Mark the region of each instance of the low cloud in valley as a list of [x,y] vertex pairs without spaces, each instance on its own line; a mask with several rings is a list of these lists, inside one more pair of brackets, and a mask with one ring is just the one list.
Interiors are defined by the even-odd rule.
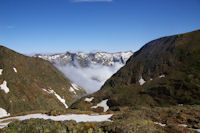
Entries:
[[69,64],[64,66],[56,65],[55,66],[68,77],[71,81],[75,83],[87,91],[87,93],[92,93],[98,91],[107,79],[109,78],[123,66],[123,64],[115,63],[115,65],[113,66],[95,65],[90,65],[90,66],[85,68],[78,66],[69,65]]

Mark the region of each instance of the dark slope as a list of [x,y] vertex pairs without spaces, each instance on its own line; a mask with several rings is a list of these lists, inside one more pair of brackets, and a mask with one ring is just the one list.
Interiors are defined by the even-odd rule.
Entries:
[[[85,91],[81,89],[76,90],[77,95],[74,94],[74,92],[70,92],[68,88],[73,87],[70,81],[64,77],[64,75],[60,72],[49,62],[39,58],[34,58],[25,56],[0,45],[0,69],[2,69],[2,75],[0,75],[0,84],[6,81],[7,83],[7,87],[9,88],[9,92],[5,94],[5,91],[0,88],[0,108],[4,109],[8,112],[12,114],[27,112],[32,111],[43,111],[58,110],[62,111],[66,109],[63,103],[57,98],[55,94],[56,92],[61,98],[65,99],[65,104],[69,105],[81,95],[85,94]],[[44,91],[43,89],[49,90],[50,89],[54,91],[55,93],[49,93]],[[13,68],[16,68],[17,72],[15,72]]]
[[[166,37],[162,38],[152,41],[145,45],[138,51],[127,61],[126,65],[122,68],[107,81],[99,91],[87,97],[94,97],[94,100],[91,102],[84,102],[85,97],[84,97],[71,106],[72,108],[89,109],[93,105],[105,99],[109,99],[107,104],[111,107],[116,106],[132,106],[136,105],[155,106],[164,106],[182,104],[200,104],[200,30],[184,34]],[[146,81],[143,85],[138,84],[141,77]]]

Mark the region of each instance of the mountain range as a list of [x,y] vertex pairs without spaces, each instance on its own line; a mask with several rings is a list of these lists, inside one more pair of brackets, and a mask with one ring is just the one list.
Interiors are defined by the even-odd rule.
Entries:
[[128,51],[126,52],[122,52],[112,53],[104,52],[88,53],[78,52],[74,53],[70,52],[54,54],[50,55],[36,54],[35,56],[49,61],[54,64],[58,64],[62,66],[69,65],[67,64],[73,65],[77,67],[79,66],[84,67],[88,67],[91,65],[99,65],[112,66],[116,64],[114,63],[125,64],[126,62],[133,53],[132,51]]

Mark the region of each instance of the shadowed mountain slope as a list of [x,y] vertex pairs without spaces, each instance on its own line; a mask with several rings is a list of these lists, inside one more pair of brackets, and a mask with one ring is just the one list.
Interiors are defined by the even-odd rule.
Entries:
[[152,106],[163,106],[183,104],[200,104],[200,37],[200,30],[193,32],[177,35],[165,37],[152,41],[143,46],[139,51],[135,52],[133,56],[131,56],[124,67],[123,67],[109,79],[106,82],[99,91],[91,95],[87,96],[88,98],[93,97],[95,98],[90,102],[85,101],[85,96],[70,107],[74,108],[79,108],[85,110],[91,110],[91,106],[95,105],[103,100],[108,99],[107,105],[110,107],[119,106],[133,106],[137,105]]

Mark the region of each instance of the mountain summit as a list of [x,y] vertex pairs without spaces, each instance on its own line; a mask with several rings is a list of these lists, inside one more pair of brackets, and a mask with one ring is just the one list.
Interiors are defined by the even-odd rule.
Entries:
[[[145,45],[138,51],[133,54],[129,59],[124,67],[123,67],[109,79],[105,83],[101,89],[97,92],[93,94],[83,98],[74,104],[73,103],[72,108],[88,109],[92,109],[103,102],[106,102],[109,107],[118,106],[133,106],[137,105],[150,106],[163,106],[183,104],[200,104],[200,47],[200,30],[192,32],[173,36],[164,37],[150,42]],[[92,99],[89,103],[86,98]]]
[[54,110],[63,111],[78,98],[86,92],[76,85],[72,83],[60,72],[50,63],[40,58],[28,57],[11,50],[3,46],[0,46],[0,106],[0,116],[5,116],[9,114],[15,114],[33,111],[49,111]]
[[88,67],[91,65],[98,65],[111,66],[116,64],[114,63],[125,64],[126,62],[133,53],[132,51],[126,51],[128,52],[123,52],[111,53],[105,52],[87,53],[79,52],[73,53],[69,52],[57,54],[49,55],[36,54],[35,56],[38,57],[42,58],[51,62],[51,63],[63,66],[69,64],[73,65],[77,67],[78,66],[85,67],[83,68]]

